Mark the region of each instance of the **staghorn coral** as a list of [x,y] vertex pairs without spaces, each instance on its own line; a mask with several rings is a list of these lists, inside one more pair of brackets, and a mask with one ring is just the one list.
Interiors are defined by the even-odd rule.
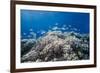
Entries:
[[[88,34],[86,35],[73,32],[68,32],[54,31],[50,31],[46,33],[44,33],[46,34],[41,37],[35,40],[31,40],[33,39],[27,41],[24,43],[22,41],[21,45],[22,43],[22,49],[24,49],[20,52],[24,52],[23,50],[27,48],[28,50],[29,48],[28,52],[24,53],[21,57],[21,62],[41,62],[56,61],[65,61],[78,60],[82,60],[89,59],[89,36]],[[26,45],[25,43],[31,43]]]

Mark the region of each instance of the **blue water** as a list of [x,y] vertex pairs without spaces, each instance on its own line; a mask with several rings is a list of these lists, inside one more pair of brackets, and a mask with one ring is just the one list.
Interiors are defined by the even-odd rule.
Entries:
[[[82,34],[89,34],[89,23],[90,25],[89,21],[90,23],[89,13],[85,13],[73,12],[61,12],[47,11],[31,10],[23,10],[22,8],[21,13],[21,35],[22,39],[27,38],[32,38],[32,34],[36,33],[34,34],[36,34],[36,38],[37,37],[43,36],[42,35],[50,30],[53,31],[59,30],[63,32],[75,31],[76,32]],[[31,32],[35,32],[33,33]]]

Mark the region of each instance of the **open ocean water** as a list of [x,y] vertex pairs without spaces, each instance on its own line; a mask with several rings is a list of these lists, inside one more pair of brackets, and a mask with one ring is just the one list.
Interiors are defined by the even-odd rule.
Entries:
[[33,38],[33,37],[37,38],[41,36],[49,31],[56,31],[69,32],[73,31],[81,34],[89,34],[89,23],[90,25],[89,20],[90,20],[89,16],[89,13],[85,13],[73,12],[60,12],[50,11],[46,11],[30,10],[23,10],[22,8],[21,13],[21,37],[22,39],[29,38]]

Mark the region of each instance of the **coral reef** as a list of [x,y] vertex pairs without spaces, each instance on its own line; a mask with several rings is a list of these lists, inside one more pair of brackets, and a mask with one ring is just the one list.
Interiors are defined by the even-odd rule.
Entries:
[[21,42],[21,60],[22,64],[24,62],[41,62],[56,61],[64,61],[79,60],[85,60],[89,59],[89,34],[81,34],[73,32],[69,32],[53,31],[49,31],[42,36],[37,39],[22,39]]

